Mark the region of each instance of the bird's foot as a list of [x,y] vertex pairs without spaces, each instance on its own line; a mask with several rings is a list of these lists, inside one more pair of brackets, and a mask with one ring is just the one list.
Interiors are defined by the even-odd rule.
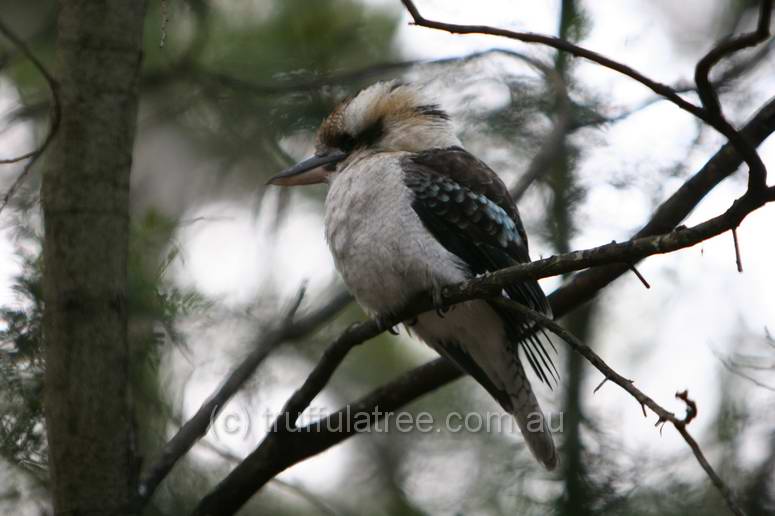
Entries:
[[443,294],[443,287],[438,286],[434,285],[432,289],[432,295],[434,308],[437,314],[440,318],[444,318],[444,316],[451,308],[444,303]]
[[391,320],[395,317],[391,314],[387,313],[385,314],[374,315],[374,319],[378,326],[381,331],[387,331],[391,334],[395,336],[399,335],[399,333],[395,326],[391,325]]

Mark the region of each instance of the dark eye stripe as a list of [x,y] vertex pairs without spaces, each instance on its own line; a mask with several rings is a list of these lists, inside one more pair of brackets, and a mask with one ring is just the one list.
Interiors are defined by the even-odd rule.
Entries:
[[421,114],[426,116],[438,118],[444,120],[449,120],[450,118],[448,114],[440,108],[439,104],[429,104],[415,107],[415,111]]
[[378,119],[354,137],[348,133],[344,132],[337,133],[331,137],[325,142],[328,146],[340,149],[345,152],[350,152],[356,148],[361,147],[367,147],[373,145],[380,140],[383,135],[384,128],[382,119]]

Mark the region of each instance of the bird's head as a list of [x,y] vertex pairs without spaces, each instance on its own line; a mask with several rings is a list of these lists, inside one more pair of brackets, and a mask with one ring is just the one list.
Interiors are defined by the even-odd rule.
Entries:
[[460,145],[447,114],[431,101],[414,85],[392,81],[376,83],[341,102],[323,122],[318,130],[315,154],[270,179],[269,184],[289,186],[319,183],[329,181],[332,175],[343,169],[360,154],[366,152],[416,152],[429,149]]

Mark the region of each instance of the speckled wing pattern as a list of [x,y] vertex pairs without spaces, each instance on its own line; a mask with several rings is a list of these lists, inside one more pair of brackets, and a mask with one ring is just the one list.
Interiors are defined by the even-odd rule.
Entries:
[[[425,226],[444,247],[465,262],[472,276],[501,269],[516,264],[530,261],[526,234],[515,205],[505,185],[489,167],[461,147],[425,151],[406,157],[402,163],[405,184],[414,194],[413,208]],[[557,371],[543,344],[543,340],[552,343],[532,321],[521,318],[496,306],[492,306],[504,321],[510,341],[516,354],[518,345],[522,345],[526,358],[538,377],[548,385],[550,376],[556,380]],[[506,287],[505,292],[510,298],[544,314],[551,315],[551,310],[544,294],[537,282],[531,279]],[[465,357],[458,357],[455,361],[466,370],[470,369],[465,363]]]

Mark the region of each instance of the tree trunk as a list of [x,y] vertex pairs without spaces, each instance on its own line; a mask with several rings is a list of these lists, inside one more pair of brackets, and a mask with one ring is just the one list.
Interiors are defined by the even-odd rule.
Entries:
[[[563,446],[561,452],[563,495],[558,501],[557,515],[589,516],[593,514],[592,506],[597,494],[589,482],[584,459],[585,445],[581,438],[581,431],[584,417],[581,394],[584,383],[585,362],[581,355],[571,352],[567,356],[563,386]],[[572,149],[566,141],[553,164],[549,180],[553,194],[550,209],[550,217],[554,224],[553,241],[559,253],[570,252],[572,236],[577,232],[573,218],[573,212],[578,196],[578,186]],[[592,322],[596,309],[596,300],[592,300],[563,319],[563,325],[583,342],[587,342],[592,332]],[[583,20],[576,0],[562,0],[560,9],[559,37],[569,41],[577,37]],[[555,68],[562,79],[568,86],[572,79],[569,73],[569,55],[559,51],[556,57]]]
[[45,409],[47,425],[52,498],[56,514],[87,515],[126,513],[134,485],[135,461],[132,450],[132,423],[129,403],[127,329],[127,278],[129,178],[137,112],[137,86],[141,60],[144,1],[79,0],[61,2],[58,20],[57,71],[61,102],[61,124],[44,172],[42,196],[45,229],[44,252],[44,332],[46,347]]

